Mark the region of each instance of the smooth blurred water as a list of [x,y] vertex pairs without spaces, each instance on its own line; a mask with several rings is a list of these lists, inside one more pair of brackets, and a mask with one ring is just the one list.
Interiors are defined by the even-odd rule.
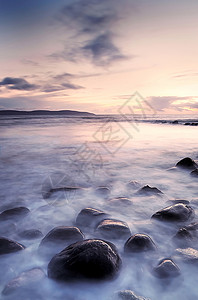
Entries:
[[[30,241],[21,239],[18,234],[21,230],[34,228],[41,230],[44,235],[55,226],[64,225],[74,225],[76,216],[82,208],[91,207],[103,210],[113,217],[127,222],[133,234],[138,233],[145,233],[150,235],[158,246],[157,254],[143,259],[136,257],[129,259],[123,255],[124,241],[113,241],[118,248],[123,261],[123,266],[118,278],[111,282],[95,283],[59,284],[48,279],[43,279],[35,289],[45,299],[74,299],[78,300],[109,299],[116,290],[131,289],[140,295],[156,300],[194,299],[198,298],[198,291],[196,283],[198,272],[195,266],[177,262],[183,274],[180,279],[174,279],[168,285],[161,280],[154,278],[151,273],[152,267],[157,265],[159,259],[171,256],[176,248],[171,239],[178,229],[177,225],[169,226],[153,222],[150,218],[154,212],[169,205],[168,200],[179,199],[189,200],[196,213],[194,221],[197,221],[198,194],[197,179],[190,176],[189,172],[179,171],[166,171],[172,167],[181,159],[188,156],[198,161],[197,139],[198,135],[197,127],[190,126],[121,121],[105,118],[94,120],[79,118],[50,118],[16,119],[1,119],[0,152],[0,179],[1,183],[0,196],[0,210],[18,206],[27,206],[31,212],[28,216],[16,223],[14,228],[9,224],[1,225],[0,231],[4,236],[15,240],[24,244],[27,248],[19,253],[0,256],[0,285],[2,290],[6,283],[21,272],[30,268],[40,266],[47,274],[47,267],[48,261],[38,255],[37,250],[40,240]],[[135,194],[137,189],[129,188],[128,183],[132,180],[137,180],[142,187],[146,184],[157,187],[164,192],[164,196],[139,196]],[[82,192],[56,192],[48,199],[43,199],[43,193],[49,188],[56,185],[69,186],[79,186],[84,188]],[[132,201],[131,205],[113,204],[110,200],[116,197],[127,197]],[[95,191],[98,186],[108,186],[111,192],[108,197],[99,196]],[[86,234],[86,238],[97,238],[97,234],[91,230]]]

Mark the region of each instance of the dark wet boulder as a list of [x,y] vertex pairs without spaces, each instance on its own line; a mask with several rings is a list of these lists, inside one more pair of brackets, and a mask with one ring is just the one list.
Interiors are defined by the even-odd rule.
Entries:
[[83,240],[84,238],[84,236],[80,229],[76,227],[63,226],[59,226],[54,228],[42,239],[42,240],[40,245],[45,245],[51,243],[56,243],[56,244],[60,242],[61,243],[71,243]]
[[143,234],[136,234],[132,236],[126,241],[126,242],[124,246],[124,251],[127,253],[137,253],[149,251],[156,250],[156,246],[152,239],[147,235]]
[[172,259],[167,258],[162,260],[161,260],[157,266],[153,269],[153,274],[154,276],[162,279],[165,278],[169,278],[176,277],[180,275],[180,270],[178,266],[176,265]]
[[176,167],[182,168],[185,169],[192,170],[196,168],[198,168],[198,166],[195,162],[195,161],[188,157],[185,158],[179,161],[176,165]]
[[45,276],[44,272],[39,268],[33,268],[33,269],[23,272],[17,277],[11,280],[4,288],[2,292],[2,294],[8,296],[8,295],[12,295],[18,291],[18,290],[30,287],[32,288],[32,285],[37,282],[44,278]]
[[94,227],[101,221],[109,216],[109,215],[102,211],[97,209],[91,208],[84,208],[86,209],[82,209],[80,213],[78,215],[76,219],[76,222],[77,226],[88,227]]
[[2,237],[0,237],[0,255],[7,254],[19,251],[25,249],[25,247],[21,244],[19,244],[19,243],[9,239]]
[[191,176],[196,177],[198,178],[198,169],[193,170],[190,174]]
[[133,291],[129,290],[125,290],[117,292],[114,298],[113,299],[117,298],[115,299],[117,300],[149,300],[148,298],[140,297],[142,296],[137,296]]
[[137,194],[142,195],[156,195],[163,194],[159,189],[155,187],[151,187],[148,185],[147,185],[143,187],[137,191]]
[[167,207],[159,211],[152,215],[152,218],[162,221],[177,222],[185,222],[189,220],[194,217],[194,210],[189,206],[182,203],[180,203],[170,206]]
[[36,229],[28,229],[30,230],[25,230],[21,232],[18,234],[21,238],[26,239],[28,240],[33,239],[41,238],[43,235],[41,231]]
[[3,221],[11,219],[17,220],[22,218],[24,217],[30,212],[28,208],[24,207],[17,207],[3,211],[0,215],[0,221]]
[[105,239],[124,239],[128,238],[131,234],[128,224],[122,221],[113,219],[105,219],[99,223],[96,229],[96,232],[99,233],[100,236]]
[[121,260],[115,247],[112,243],[101,240],[91,239],[75,243],[69,246],[62,251],[58,254],[54,256],[48,265],[48,277],[58,280],[66,281],[82,279],[89,279],[98,280],[109,279],[115,276],[118,272],[120,268],[121,264]]
[[102,186],[97,188],[96,189],[96,194],[101,197],[107,198],[110,194],[110,189],[108,187]]

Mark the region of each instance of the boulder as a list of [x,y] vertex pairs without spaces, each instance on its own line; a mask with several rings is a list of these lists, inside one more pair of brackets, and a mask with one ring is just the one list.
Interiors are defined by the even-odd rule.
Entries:
[[127,223],[124,222],[119,220],[109,219],[105,219],[99,223],[96,229],[96,233],[97,231],[100,235],[101,236],[106,239],[124,239],[128,238],[131,234],[130,230],[127,224]]
[[161,260],[157,266],[153,270],[153,274],[155,277],[162,278],[169,278],[176,277],[180,275],[180,270],[178,266],[172,260],[168,258]]
[[194,177],[198,177],[198,169],[193,170],[190,174],[190,175]]
[[66,248],[58,254],[54,256],[48,265],[48,277],[58,280],[66,281],[82,279],[89,279],[98,280],[109,279],[115,276],[118,272],[120,268],[121,264],[121,260],[115,247],[112,243],[101,240],[91,239],[78,242],[71,245]]
[[30,212],[28,208],[24,207],[17,207],[3,211],[0,215],[0,221],[10,220],[11,218],[15,220],[20,219],[24,217]]
[[175,251],[176,256],[183,260],[183,261],[187,262],[196,263],[194,262],[198,263],[198,250],[189,247],[184,249],[182,248],[177,248]]
[[198,168],[198,166],[195,162],[195,161],[188,157],[185,158],[179,161],[176,165],[176,167],[183,168],[183,169],[192,170],[196,168]]
[[122,290],[124,291],[119,291],[116,295],[116,300],[149,300],[148,298],[140,297],[142,296],[137,296],[133,291],[129,290]]
[[3,295],[10,295],[16,292],[17,292],[17,290],[22,288],[26,288],[31,285],[39,281],[45,277],[45,275],[41,268],[34,268],[33,269],[23,272],[17,277],[11,280],[4,288],[2,292]]
[[80,213],[78,215],[76,219],[76,222],[77,226],[88,227],[94,227],[101,221],[108,217],[109,215],[102,211],[97,209],[91,208],[84,208],[86,209],[82,209]]
[[21,244],[19,244],[19,243],[9,239],[2,237],[0,237],[0,255],[7,254],[19,251],[25,249],[25,247]]
[[96,193],[98,196],[106,198],[107,197],[110,195],[110,189],[108,187],[102,186],[97,188],[96,189]]
[[151,251],[156,250],[156,246],[152,239],[147,235],[143,234],[136,234],[132,236],[126,241],[126,242],[124,246],[124,251],[127,253],[133,253]]
[[148,185],[147,185],[143,187],[136,192],[140,195],[156,195],[163,194],[159,189],[155,187],[151,187]]
[[152,215],[152,218],[157,219],[161,221],[178,222],[185,222],[187,221],[194,216],[194,211],[191,207],[187,205],[182,203],[180,203],[170,206],[167,207],[159,211]]
[[21,232],[18,234],[21,238],[31,240],[29,239],[34,239],[41,238],[43,235],[41,231],[36,229],[28,229],[30,230],[25,230]]

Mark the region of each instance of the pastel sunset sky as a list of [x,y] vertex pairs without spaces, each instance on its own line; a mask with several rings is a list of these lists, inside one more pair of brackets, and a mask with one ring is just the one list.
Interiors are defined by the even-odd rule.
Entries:
[[58,0],[0,0],[0,109],[14,109],[23,110],[46,109],[52,110],[69,109],[102,113],[117,113],[118,109],[136,90],[160,113],[198,113],[198,0],[192,0]]

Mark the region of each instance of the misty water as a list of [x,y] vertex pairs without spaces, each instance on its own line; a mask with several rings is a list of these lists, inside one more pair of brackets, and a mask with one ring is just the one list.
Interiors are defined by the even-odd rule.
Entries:
[[[29,289],[18,291],[18,295],[1,296],[1,299],[67,299],[83,300],[102,299],[114,299],[114,293],[120,290],[131,289],[138,295],[155,300],[175,300],[198,299],[197,279],[198,273],[197,265],[184,262],[176,257],[174,259],[181,271],[181,275],[168,281],[153,277],[152,270],[162,258],[174,257],[177,246],[173,242],[172,238],[177,231],[182,226],[177,224],[166,224],[151,220],[151,216],[160,209],[170,205],[170,200],[181,199],[190,201],[190,205],[195,211],[194,223],[198,220],[198,183],[197,178],[190,176],[188,171],[176,170],[167,170],[172,167],[181,159],[188,156],[198,161],[197,140],[197,127],[177,124],[153,124],[155,123],[109,121],[102,118],[98,120],[82,118],[47,118],[21,119],[8,118],[1,121],[0,154],[1,165],[0,174],[1,185],[0,194],[0,211],[14,207],[23,206],[28,207],[31,213],[17,221],[11,219],[0,223],[0,235],[12,239],[26,246],[25,250],[10,254],[0,256],[0,293],[10,280],[16,277],[22,272],[37,267],[42,268],[47,276],[47,268],[50,258],[38,252],[38,247],[42,238],[28,240],[20,237],[20,232],[29,229],[38,229],[45,235],[53,228],[57,226],[73,226],[78,214],[83,208],[90,207],[102,210],[110,214],[112,218],[124,221],[129,225],[132,235],[136,233],[144,233],[149,235],[157,245],[157,250],[155,254],[125,256],[123,249],[125,240],[111,240],[116,246],[122,259],[122,267],[117,278],[111,281],[97,282],[86,282],[58,283],[44,276]],[[136,194],[137,190],[147,184],[161,190],[164,194],[160,196],[140,196]],[[70,186],[83,188],[82,190],[64,191],[55,192],[46,199],[45,194],[50,188],[59,186]],[[101,186],[108,187],[110,191],[109,195],[95,193],[96,189]],[[91,229],[84,233],[86,238],[101,238]],[[114,199],[120,197],[126,197],[131,201],[125,202]],[[128,184],[131,180],[138,182],[134,185]],[[198,250],[198,245],[192,246]]]

